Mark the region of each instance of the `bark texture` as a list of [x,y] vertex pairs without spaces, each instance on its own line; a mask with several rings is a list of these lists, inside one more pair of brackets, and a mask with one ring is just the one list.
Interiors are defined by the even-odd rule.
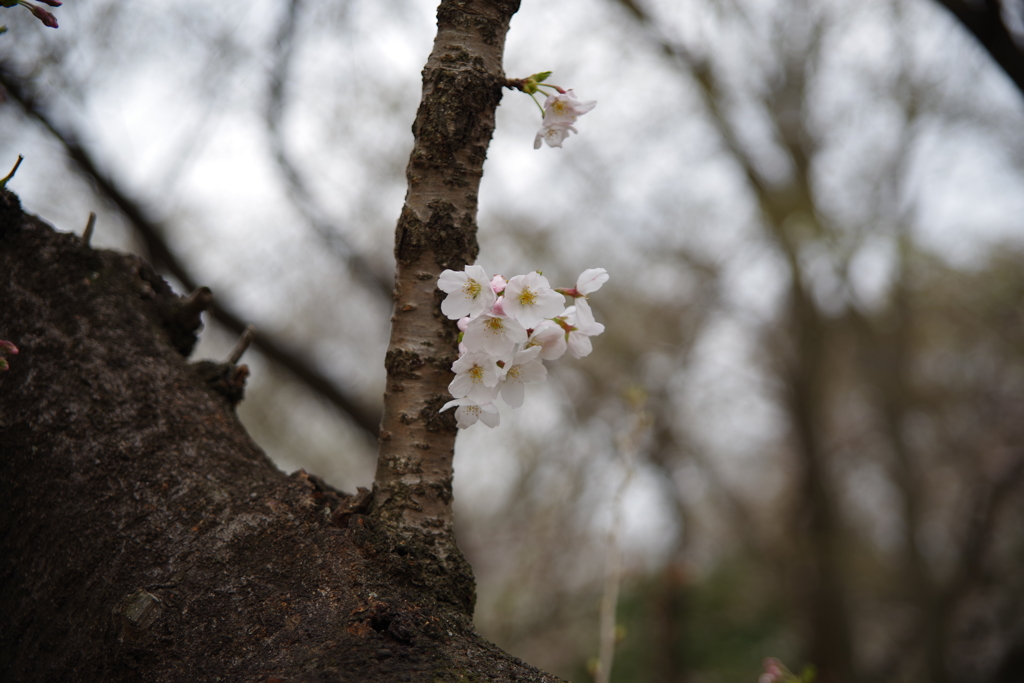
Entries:
[[499,650],[473,633],[474,581],[451,533],[451,484],[455,426],[452,416],[440,414],[456,350],[456,326],[441,315],[436,280],[443,268],[460,268],[475,258],[477,190],[503,84],[502,47],[517,0],[444,0],[438,10],[438,36],[424,72],[423,100],[414,127],[417,142],[408,167],[409,191],[396,233],[397,273],[392,337],[387,356],[388,380],[376,490],[348,495],[303,472],[288,477],[276,470],[241,427],[232,410],[244,392],[245,366],[187,361],[209,291],[180,299],[141,258],[92,249],[75,235],[62,234],[21,211],[16,196],[0,190],[0,338],[12,340],[21,350],[0,380],[0,613],[0,680],[6,681],[428,681],[557,681]]
[[[423,95],[414,125],[415,145],[407,168],[408,192],[396,232],[395,252],[397,264],[394,315],[386,360],[387,380],[374,494],[374,511],[392,533],[429,544],[450,577],[469,577],[469,569],[455,543],[452,525],[452,466],[456,429],[452,413],[438,413],[450,396],[447,387],[452,378],[451,366],[457,357],[457,327],[439,311],[442,295],[435,284],[443,269],[461,269],[477,256],[476,223],[478,188],[494,126],[494,115],[506,81],[502,67],[503,46],[511,17],[519,7],[519,0],[444,0],[438,10],[438,33],[423,74]],[[459,580],[453,587],[467,611],[473,610],[472,580]]]
[[0,680],[9,681],[500,681],[555,681],[475,636],[464,595],[473,593],[471,576],[449,574],[431,546],[395,533],[367,510],[368,495],[348,496],[303,473],[289,477],[276,470],[239,424],[233,411],[244,370],[186,360],[199,318],[141,259],[90,248],[77,236],[60,233],[21,211],[13,194],[0,192],[0,337],[14,341],[21,351],[0,378],[0,606]]

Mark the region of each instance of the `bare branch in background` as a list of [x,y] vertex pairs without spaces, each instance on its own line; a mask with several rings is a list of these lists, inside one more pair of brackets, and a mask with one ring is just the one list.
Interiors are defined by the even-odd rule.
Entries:
[[[821,683],[835,683],[851,679],[853,666],[851,636],[842,559],[838,545],[840,521],[835,499],[835,488],[826,459],[822,429],[826,409],[823,395],[826,376],[828,328],[811,294],[800,260],[799,245],[788,226],[796,215],[817,224],[820,218],[814,210],[810,173],[810,152],[800,131],[793,129],[801,120],[807,64],[784,55],[783,70],[762,103],[766,110],[776,112],[778,141],[791,159],[793,174],[788,184],[775,188],[764,179],[723,108],[724,91],[709,59],[699,59],[684,45],[668,40],[653,16],[634,0],[617,0],[643,26],[665,55],[693,78],[710,121],[742,171],[760,206],[766,234],[781,251],[789,268],[788,314],[781,334],[787,338],[774,369],[783,386],[782,402],[789,416],[799,469],[794,524],[801,559],[796,563],[810,659],[818,666]],[[815,43],[815,28],[809,28],[809,43]],[[778,116],[778,109],[786,109],[787,116]]]
[[[40,124],[60,143],[81,174],[90,182],[98,193],[109,201],[130,223],[144,243],[154,266],[164,269],[179,281],[190,292],[199,288],[196,279],[165,242],[161,226],[147,216],[147,211],[138,201],[132,198],[114,181],[99,169],[90,152],[78,143],[76,136],[62,129],[54,122],[25,81],[0,64],[0,86],[29,116]],[[378,409],[366,406],[357,398],[341,388],[302,358],[300,354],[272,335],[261,333],[254,342],[254,346],[274,362],[286,368],[308,387],[322,396],[350,417],[354,424],[375,440],[381,416]],[[212,316],[217,322],[240,335],[244,333],[248,323],[240,314],[222,303],[215,302],[209,309]]]
[[975,36],[982,46],[1013,81],[1019,91],[1024,95],[1024,51],[1009,30],[1003,18],[1003,10],[1001,0],[935,0],[938,4],[944,7]]
[[281,175],[287,184],[288,198],[321,240],[344,262],[357,281],[389,301],[391,297],[393,286],[392,277],[379,273],[348,241],[341,230],[328,219],[286,151],[282,127],[286,104],[285,93],[290,70],[298,19],[303,6],[303,0],[290,0],[285,16],[273,46],[273,61],[269,78],[269,89],[266,116],[267,131],[273,158]]

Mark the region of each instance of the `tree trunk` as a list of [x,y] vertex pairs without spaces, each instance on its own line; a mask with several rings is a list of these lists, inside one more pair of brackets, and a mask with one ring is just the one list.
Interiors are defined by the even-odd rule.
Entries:
[[[503,82],[499,52],[516,2],[445,2],[440,7],[438,41],[424,77],[424,103],[417,118],[417,148],[410,162],[411,191],[398,230],[399,281],[396,290],[396,334],[389,350],[389,392],[413,397],[408,404],[392,401],[385,425],[375,503],[366,491],[350,496],[303,472],[289,477],[278,471],[248,436],[233,413],[248,374],[245,366],[187,362],[206,296],[180,298],[138,257],[93,250],[77,236],[59,233],[21,210],[16,196],[0,190],[0,336],[20,347],[9,371],[0,373],[0,521],[0,680],[9,681],[454,681],[556,681],[479,638],[472,629],[473,578],[450,533],[450,466],[455,427],[437,416],[442,366],[455,349],[442,346],[455,340],[437,314],[433,285],[440,267],[458,267],[475,254],[476,187]],[[397,322],[405,314],[419,321],[419,334]],[[417,194],[416,183],[442,181]]]

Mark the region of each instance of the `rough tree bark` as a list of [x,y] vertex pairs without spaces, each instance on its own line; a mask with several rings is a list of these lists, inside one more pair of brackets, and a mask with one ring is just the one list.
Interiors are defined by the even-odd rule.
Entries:
[[476,191],[502,85],[501,48],[517,0],[444,0],[438,12],[439,33],[424,75],[424,98],[414,127],[417,141],[409,166],[410,190],[395,238],[398,261],[394,331],[388,353],[388,384],[376,491],[347,495],[302,472],[289,477],[277,471],[240,426],[233,411],[247,371],[241,366],[188,362],[204,297],[179,298],[141,258],[92,249],[79,237],[54,230],[21,210],[15,195],[0,191],[0,335],[21,348],[9,371],[0,375],[0,528],[0,679],[7,681],[556,681],[477,637],[472,628],[473,579],[451,533],[451,461],[455,432],[452,418],[438,415],[454,350],[454,328],[440,315],[434,285],[440,269],[460,266],[475,256]]

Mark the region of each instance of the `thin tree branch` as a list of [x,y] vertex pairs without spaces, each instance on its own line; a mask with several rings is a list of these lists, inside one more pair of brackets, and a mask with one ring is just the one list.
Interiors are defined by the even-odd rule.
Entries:
[[303,0],[290,0],[285,16],[273,46],[273,61],[268,79],[268,100],[265,120],[273,159],[288,188],[287,197],[321,240],[346,264],[350,272],[362,283],[389,302],[392,295],[393,283],[391,276],[386,277],[370,265],[367,261],[348,241],[341,230],[328,219],[286,151],[282,128],[285,106],[285,91],[290,70],[294,39]]
[[[162,237],[163,231],[159,224],[148,217],[146,210],[98,167],[91,153],[78,143],[76,137],[56,124],[26,85],[24,81],[0,64],[0,85],[28,116],[38,122],[57,140],[61,143],[81,174],[92,183],[98,194],[106,198],[131,224],[143,241],[153,264],[174,276],[189,292],[197,289],[198,285],[194,277],[171,250]],[[354,423],[369,436],[376,439],[380,420],[380,410],[367,406],[349,393],[337,386],[297,353],[271,335],[261,333],[254,342],[254,346],[274,362],[286,368],[311,389],[321,395],[350,417]],[[238,313],[221,303],[214,302],[209,310],[214,320],[240,335],[244,333],[247,323]]]
[[984,2],[973,2],[962,0],[936,0],[937,3],[945,8],[969,31],[974,35],[981,45],[1012,80],[1020,92],[1024,95],[1024,52],[1014,39],[1002,19],[1002,12],[999,0],[984,0]]
[[441,312],[437,280],[444,268],[459,269],[474,261],[478,253],[476,216],[483,165],[495,125],[495,114],[506,80],[502,65],[505,38],[512,15],[518,10],[520,0],[443,0],[437,10],[437,32],[431,53],[424,68],[422,97],[413,126],[414,146],[406,170],[408,189],[395,234],[396,278],[391,333],[385,362],[387,376],[374,495],[374,513],[380,520],[411,535],[427,535],[449,551],[452,561],[464,561],[454,543],[451,488],[456,425],[450,413],[439,413],[449,398],[450,368],[457,355],[457,326]]

